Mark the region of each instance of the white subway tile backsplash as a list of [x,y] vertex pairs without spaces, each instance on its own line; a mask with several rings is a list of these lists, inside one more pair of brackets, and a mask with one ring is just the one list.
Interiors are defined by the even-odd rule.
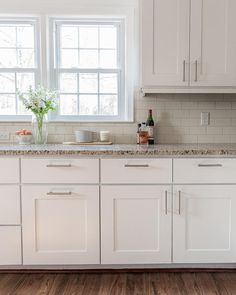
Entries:
[[[136,95],[135,104],[135,123],[77,123],[73,122],[57,123],[50,122],[48,126],[49,136],[48,141],[54,143],[59,143],[63,141],[74,141],[74,130],[83,129],[99,132],[101,130],[106,130],[110,131],[112,140],[116,143],[136,143],[136,137],[137,123],[145,121],[147,117],[148,109],[153,109],[153,116],[157,126],[155,129],[156,143],[214,143],[216,142],[223,143],[227,142],[236,143],[236,94],[231,94],[153,94],[144,98],[140,95]],[[10,131],[10,141],[15,141],[15,131],[22,128],[31,129],[31,123],[3,122],[0,125],[0,131]],[[201,126],[201,111],[210,112],[210,126]]]

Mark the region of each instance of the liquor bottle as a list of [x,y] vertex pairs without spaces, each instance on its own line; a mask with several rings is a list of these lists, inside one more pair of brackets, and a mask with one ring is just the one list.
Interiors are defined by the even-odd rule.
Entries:
[[146,124],[148,130],[149,144],[154,144],[154,121],[152,116],[152,112],[151,108],[148,112],[148,116]]
[[140,144],[140,140],[139,135],[141,128],[141,123],[139,123],[138,126],[136,136],[136,143],[139,144]]

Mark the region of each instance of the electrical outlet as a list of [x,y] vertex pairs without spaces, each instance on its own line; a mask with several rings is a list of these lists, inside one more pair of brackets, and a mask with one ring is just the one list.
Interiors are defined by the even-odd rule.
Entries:
[[7,131],[1,131],[0,134],[0,141],[6,141],[10,139],[10,133]]
[[201,115],[201,124],[202,126],[206,126],[210,125],[210,113],[208,112],[202,112]]

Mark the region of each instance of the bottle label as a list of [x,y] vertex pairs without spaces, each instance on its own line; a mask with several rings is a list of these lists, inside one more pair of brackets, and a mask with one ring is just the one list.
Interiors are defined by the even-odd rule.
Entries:
[[149,137],[153,137],[154,135],[154,130],[153,126],[149,126],[147,127],[148,129],[148,135]]

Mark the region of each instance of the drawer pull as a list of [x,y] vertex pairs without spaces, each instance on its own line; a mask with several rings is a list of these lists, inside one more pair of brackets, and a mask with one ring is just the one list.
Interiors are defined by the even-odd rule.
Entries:
[[198,167],[223,167],[223,165],[221,164],[198,164]]
[[49,164],[47,165],[46,166],[46,167],[51,168],[59,168],[57,167],[62,168],[63,167],[64,168],[68,168],[73,166],[70,164]]
[[72,192],[70,191],[66,192],[48,192],[47,195],[50,196],[59,196],[57,195],[62,196],[68,196],[72,195]]
[[147,168],[150,166],[147,164],[125,164],[125,166],[123,167],[128,168]]

